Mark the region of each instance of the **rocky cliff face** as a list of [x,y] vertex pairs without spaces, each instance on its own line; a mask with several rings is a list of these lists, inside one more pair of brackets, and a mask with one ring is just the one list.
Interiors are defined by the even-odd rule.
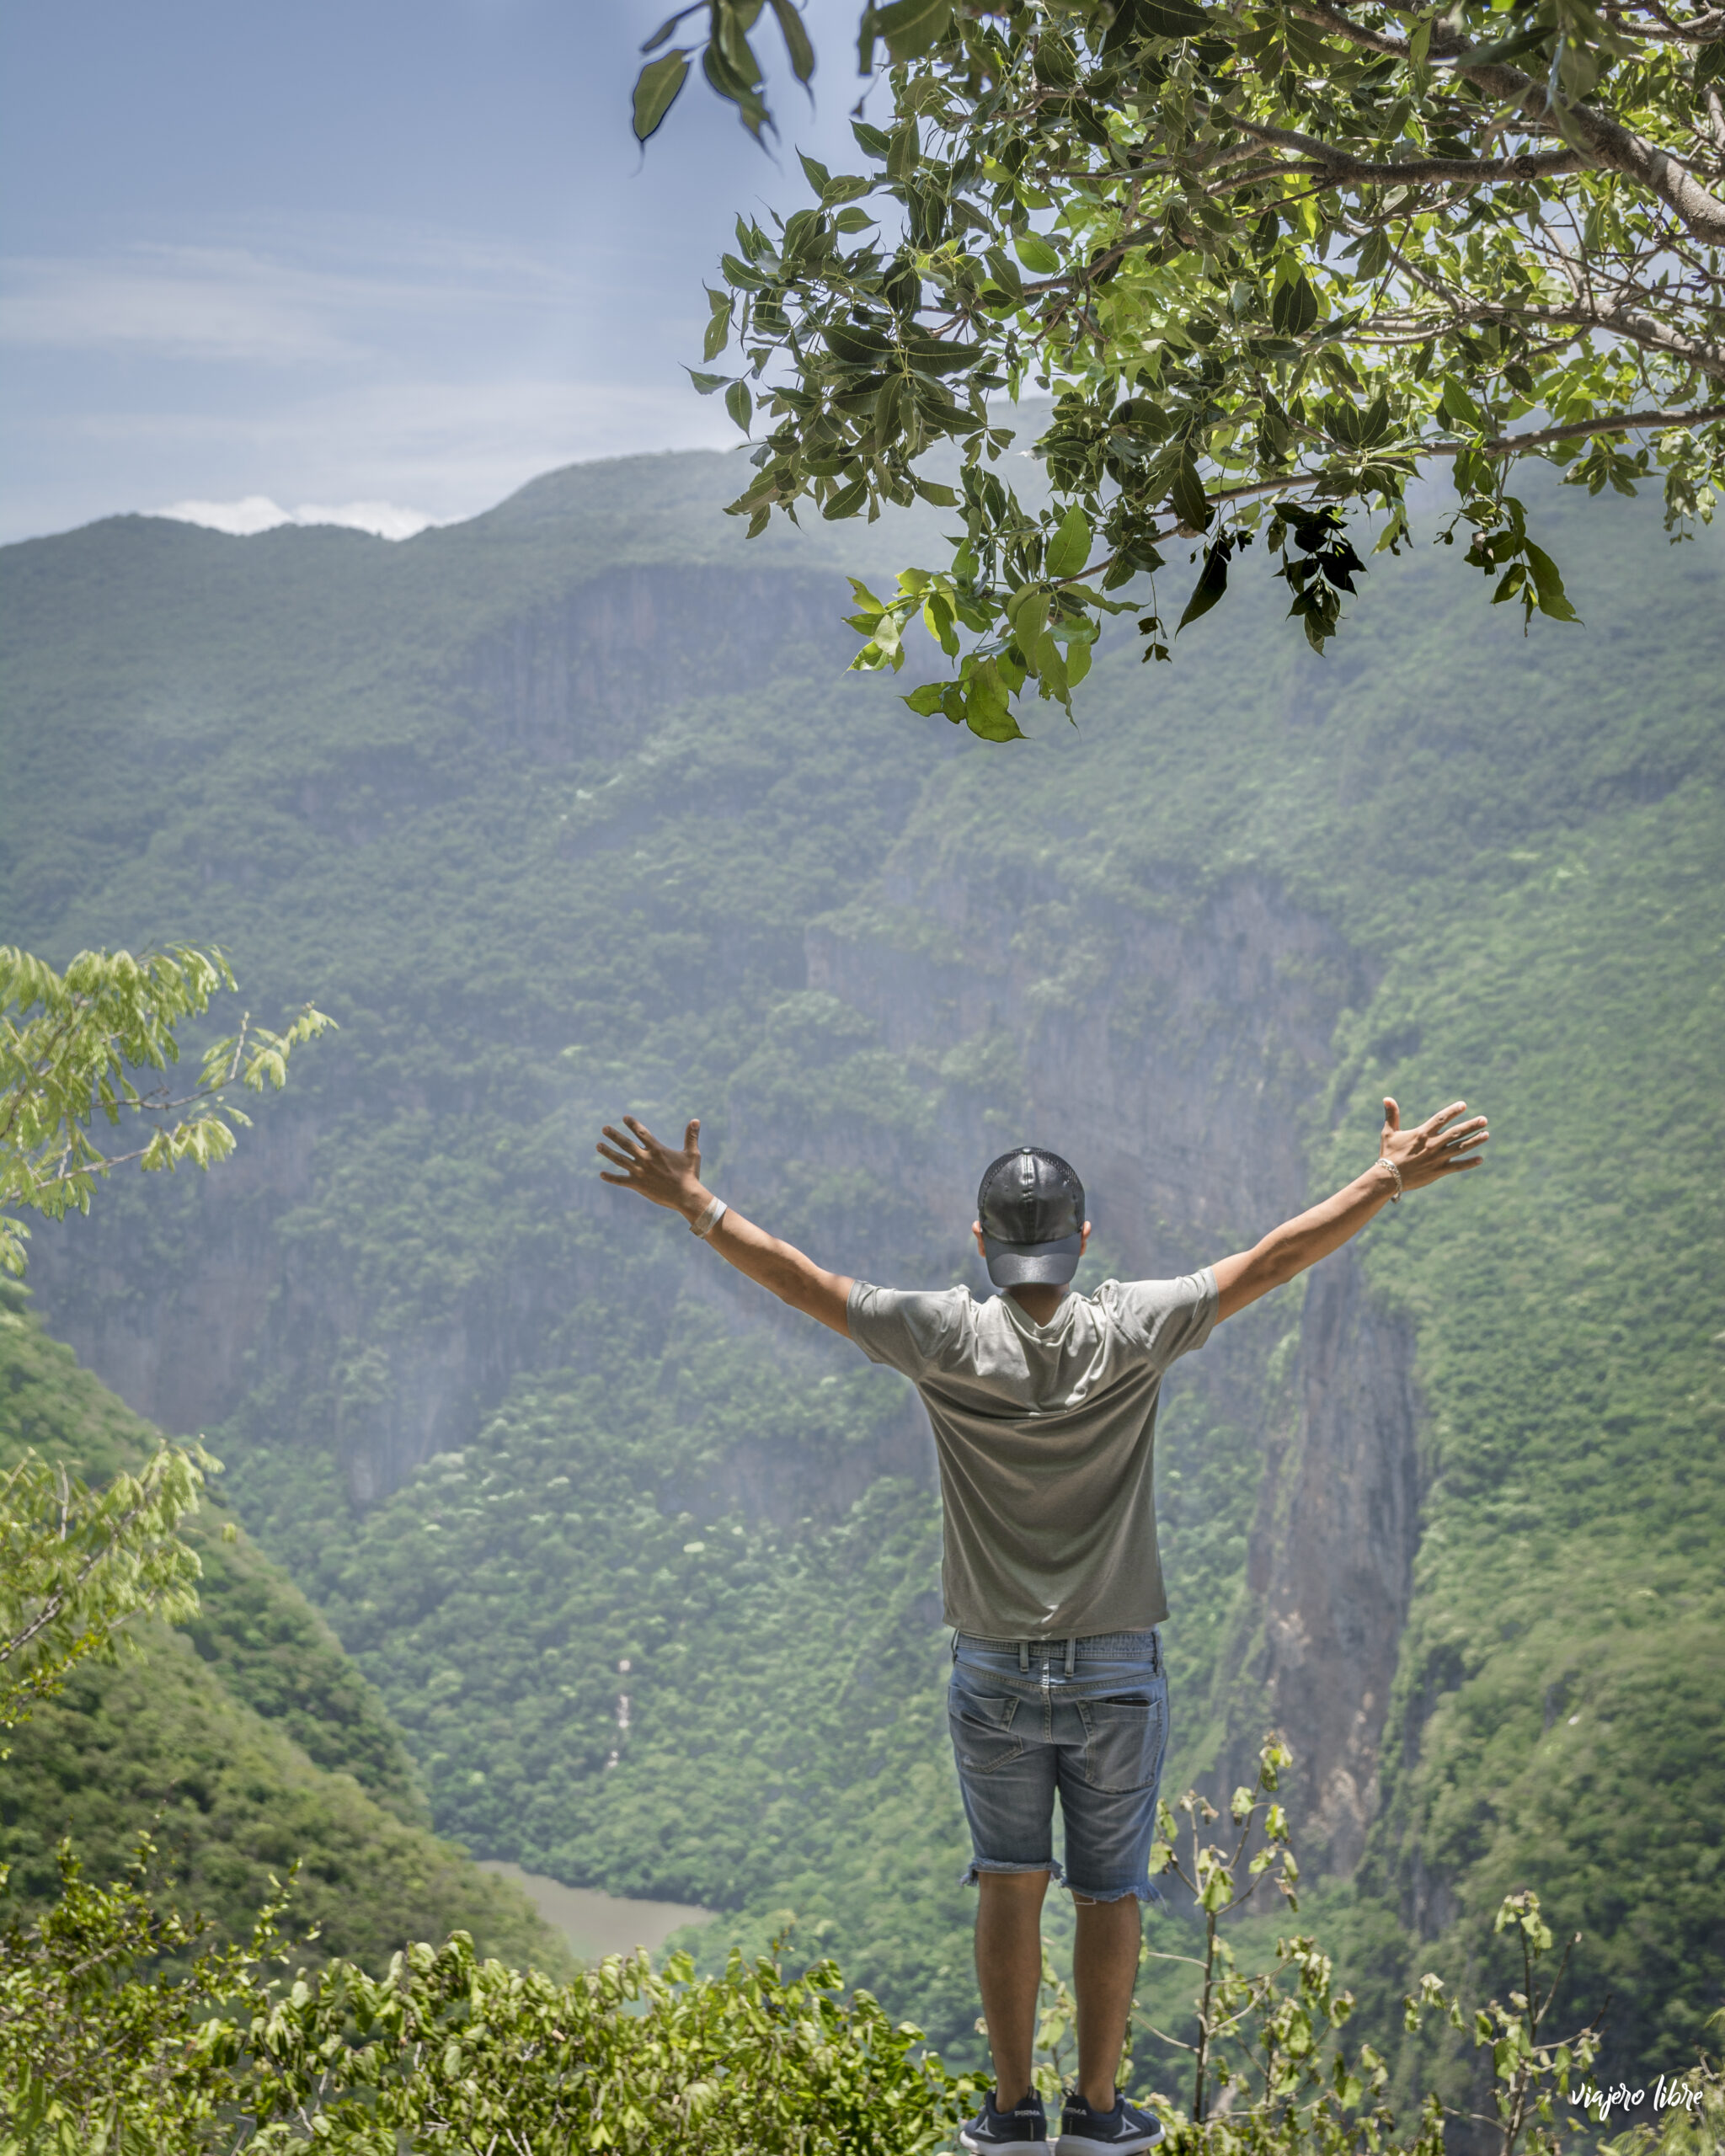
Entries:
[[836,653],[846,586],[838,577],[762,568],[631,567],[581,582],[482,638],[448,670],[446,690],[485,736],[543,765],[567,765],[578,758],[626,753],[668,706],[721,680],[731,693],[749,694],[767,680],[785,646],[814,642]]
[[1378,1805],[1380,1755],[1418,1547],[1421,1492],[1412,1324],[1372,1305],[1352,1250],[1338,1254],[1311,1276],[1304,1304],[1291,1402],[1268,1430],[1263,1474],[1249,1544],[1245,1603],[1230,1656],[1226,1737],[1214,1775],[1219,1792],[1252,1780],[1258,1747],[1268,1726],[1288,1736],[1296,1760],[1285,1800],[1300,1830],[1301,1860],[1308,1869],[1348,1873],[1357,1865]]

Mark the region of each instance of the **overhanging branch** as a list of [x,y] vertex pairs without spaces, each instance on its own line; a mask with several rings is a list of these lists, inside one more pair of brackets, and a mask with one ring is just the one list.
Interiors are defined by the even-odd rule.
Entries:
[[1511,181],[1530,181],[1588,169],[1594,161],[1576,148],[1482,160],[1437,157],[1395,162],[1380,162],[1360,158],[1297,131],[1236,120],[1239,131],[1268,145],[1293,152],[1307,160],[1309,168],[1359,185],[1429,184],[1478,185]]

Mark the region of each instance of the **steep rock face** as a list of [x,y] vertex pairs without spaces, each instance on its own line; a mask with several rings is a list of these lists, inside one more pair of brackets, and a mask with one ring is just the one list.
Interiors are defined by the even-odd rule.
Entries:
[[[222,1174],[128,1208],[117,1192],[95,1217],[36,1237],[32,1278],[56,1332],[137,1412],[172,1432],[202,1431],[231,1416],[266,1368],[323,1396],[354,1501],[365,1506],[387,1495],[433,1452],[457,1444],[518,1372],[543,1361],[549,1333],[586,1287],[580,1266],[505,1265],[446,1322],[350,1353],[356,1313],[346,1278],[282,1241],[277,1224],[314,1191],[313,1161],[326,1121],[297,1090],[262,1121]],[[720,680],[743,695],[771,679],[788,643],[837,648],[843,580],[814,572],[676,566],[633,566],[581,580],[479,638],[439,671],[433,699],[455,723],[456,755],[433,775],[414,748],[366,751],[296,784],[280,805],[311,830],[356,847],[371,841],[382,816],[432,807],[459,783],[462,758],[510,755],[539,766],[622,755],[637,745],[665,705]],[[602,850],[633,844],[647,818],[619,815],[592,844]],[[202,872],[248,886],[251,873],[212,859]]]
[[[1044,892],[1012,894],[959,882],[925,894],[921,910],[898,911],[889,935],[858,935],[844,925],[810,931],[809,979],[871,1018],[890,1048],[944,1068],[949,1089],[937,1147],[971,1182],[989,1157],[1014,1142],[1044,1142],[1069,1154],[1084,1177],[1098,1235],[1123,1267],[1140,1274],[1181,1268],[1217,1257],[1300,1206],[1306,1189],[1298,1118],[1327,1074],[1329,1038],[1340,1008],[1365,995],[1361,964],[1328,925],[1290,908],[1268,886],[1244,878],[1188,913],[1075,898],[1053,882]],[[1016,1064],[1019,1100],[1017,1127],[1007,1129],[996,1103]]]
[[1412,1323],[1372,1304],[1351,1248],[1312,1274],[1304,1304],[1290,1419],[1271,1429],[1247,1560],[1247,1613],[1236,1633],[1230,1688],[1234,1701],[1214,1780],[1220,1793],[1252,1778],[1257,1748],[1267,1726],[1288,1735],[1296,1758],[1286,1798],[1308,1869],[1349,1873],[1358,1862],[1378,1805],[1380,1751],[1411,1593],[1421,1496]]
[[679,568],[630,567],[573,584],[560,595],[483,638],[451,668],[449,688],[483,731],[541,764],[556,765],[633,749],[664,706],[719,679],[734,693],[748,693],[768,680],[783,645],[812,640],[836,647],[846,586],[836,578],[770,568]]

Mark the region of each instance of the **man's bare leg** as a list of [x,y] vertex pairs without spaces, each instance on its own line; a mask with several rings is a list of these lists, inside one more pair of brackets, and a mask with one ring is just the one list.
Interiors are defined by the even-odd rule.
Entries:
[[1041,1974],[1040,1913],[1050,1874],[984,1872],[977,1875],[980,1897],[975,1930],[975,1963],[996,2074],[997,2108],[1011,2111],[1029,2091]]
[[1107,1902],[1086,1901],[1075,1895],[1076,1919],[1074,1977],[1077,2017],[1079,2092],[1093,2111],[1111,2111],[1117,2095],[1115,2079],[1125,2040],[1139,1965],[1141,1912],[1135,1896]]

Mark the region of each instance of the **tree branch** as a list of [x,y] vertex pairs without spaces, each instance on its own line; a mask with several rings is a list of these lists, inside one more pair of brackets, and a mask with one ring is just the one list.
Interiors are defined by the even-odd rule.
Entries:
[[[1650,411],[1612,415],[1567,423],[1524,435],[1499,437],[1487,444],[1488,452],[1494,455],[1515,453],[1548,444],[1620,431],[1655,428],[1694,427],[1725,419],[1725,403],[1685,410]],[[1448,448],[1434,453],[1453,454]]]
[[1493,159],[1429,158],[1395,163],[1364,160],[1304,134],[1236,120],[1240,131],[1267,144],[1298,152],[1320,171],[1360,184],[1456,184],[1478,185],[1508,180],[1527,181],[1588,169],[1592,161],[1575,148]]
[[[1669,207],[1695,237],[1711,246],[1725,245],[1725,203],[1711,193],[1677,157],[1589,105],[1564,99],[1560,109],[1564,131],[1592,154],[1593,162],[1621,172],[1640,184]],[[1434,29],[1429,52],[1503,104],[1514,104],[1530,124],[1549,124],[1555,115],[1545,85],[1506,62],[1471,61],[1472,48]],[[1295,13],[1367,48],[1407,61],[1411,56],[1407,42],[1364,29],[1329,0],[1295,0]]]

